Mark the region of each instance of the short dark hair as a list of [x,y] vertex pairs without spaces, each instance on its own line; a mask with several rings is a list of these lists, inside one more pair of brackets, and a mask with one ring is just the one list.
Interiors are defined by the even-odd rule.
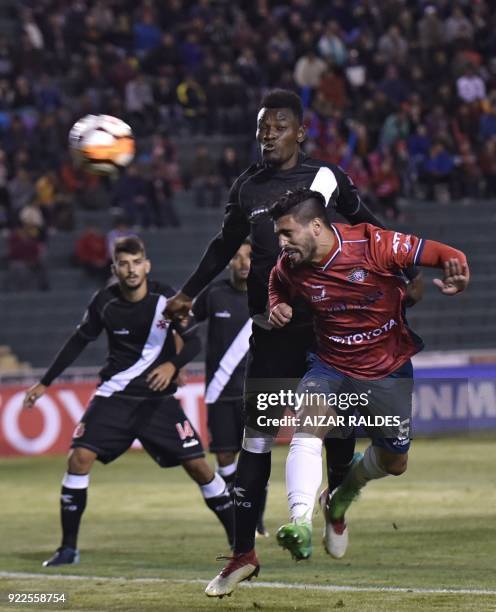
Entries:
[[300,97],[292,90],[280,89],[275,89],[268,92],[261,101],[260,108],[267,108],[271,109],[278,108],[289,108],[298,120],[300,124],[303,122],[303,105]]
[[312,219],[317,218],[321,219],[327,227],[331,227],[327,216],[325,200],[323,195],[319,192],[311,190],[307,188],[299,188],[295,190],[287,192],[272,204],[269,213],[272,219],[276,221],[281,217],[287,215],[291,215],[299,222],[303,224],[309,223]]
[[134,255],[143,254],[146,258],[145,246],[143,242],[139,237],[135,236],[128,236],[116,239],[113,248],[113,258],[114,260],[119,253],[125,253]]

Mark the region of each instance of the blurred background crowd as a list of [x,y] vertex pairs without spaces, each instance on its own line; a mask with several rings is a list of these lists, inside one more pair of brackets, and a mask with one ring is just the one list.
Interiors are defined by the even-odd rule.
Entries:
[[[227,0],[25,0],[10,4],[14,35],[0,37],[0,225],[8,234],[8,256],[13,265],[13,283],[18,278],[15,264],[33,266],[41,289],[48,286],[41,268],[43,244],[50,232],[74,229],[74,209],[110,207],[116,212],[114,232],[125,227],[180,226],[180,219],[174,207],[174,194],[185,189],[191,190],[197,207],[219,207],[224,193],[245,164],[257,157],[253,146],[246,155],[228,145],[218,158],[210,151],[209,140],[220,133],[253,142],[257,107],[263,91],[276,87],[292,88],[303,97],[308,129],[306,153],[343,166],[371,206],[389,218],[402,220],[398,199],[425,198],[443,205],[456,198],[468,204],[474,198],[496,196],[496,13],[485,0],[335,0],[331,1]],[[74,168],[67,153],[67,134],[74,120],[88,113],[108,113],[129,121],[140,144],[137,161],[116,182],[92,177]],[[88,227],[74,256],[85,266],[88,251],[96,262],[107,258],[108,237]],[[182,140],[193,137],[198,146],[186,165],[178,162],[177,150]]]

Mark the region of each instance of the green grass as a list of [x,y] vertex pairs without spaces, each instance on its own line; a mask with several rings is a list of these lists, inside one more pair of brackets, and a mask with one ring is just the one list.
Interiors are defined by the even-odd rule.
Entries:
[[[59,542],[58,496],[61,476],[65,466],[64,457],[0,460],[0,572],[16,572],[124,578],[120,581],[76,580],[33,578],[0,578],[0,610],[35,610],[44,609],[93,610],[333,610],[496,610],[496,595],[380,592],[333,592],[263,588],[244,588],[222,601],[206,599],[203,583],[175,583],[171,580],[210,580],[221,566],[214,556],[226,552],[222,530],[202,501],[198,490],[181,469],[159,470],[144,453],[129,453],[111,466],[95,466],[80,537],[81,565],[51,570],[41,569],[41,561],[51,555]],[[496,590],[496,448],[495,439],[458,439],[416,441],[412,448],[408,473],[401,477],[384,479],[370,484],[349,514],[351,545],[345,560],[333,561],[317,544],[312,560],[295,564],[276,544],[274,536],[257,544],[262,569],[258,581],[363,587],[384,587],[478,589]],[[286,448],[275,450],[266,524],[272,534],[287,518],[283,473]],[[15,606],[6,602],[5,592],[66,592],[69,603],[48,606],[23,604]],[[315,533],[318,540],[323,520],[319,514],[315,520]],[[160,578],[154,582],[131,582],[137,578]]]

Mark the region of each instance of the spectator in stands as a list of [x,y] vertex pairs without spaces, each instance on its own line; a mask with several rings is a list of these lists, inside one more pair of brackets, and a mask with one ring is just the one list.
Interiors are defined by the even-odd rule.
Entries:
[[174,194],[171,183],[166,178],[166,171],[163,167],[165,163],[161,164],[155,164],[152,168],[149,186],[151,203],[153,214],[154,224],[158,227],[180,227],[180,221],[174,206]]
[[428,157],[425,163],[424,170],[425,172],[424,177],[427,183],[428,189],[428,197],[442,203],[448,203],[451,197],[454,162],[453,156],[448,152],[445,146],[442,142],[438,141],[431,146]]
[[98,227],[90,223],[79,237],[75,245],[75,260],[77,264],[81,266],[90,277],[96,278],[103,282],[109,277],[110,271],[109,266],[110,262],[107,251],[107,244],[105,236]]
[[124,215],[120,214],[114,218],[113,225],[113,229],[108,232],[106,236],[107,254],[107,259],[111,261],[113,254],[113,249],[115,241],[120,238],[124,238],[130,236],[136,236],[136,234],[131,227],[127,218]]
[[408,55],[408,44],[401,34],[400,28],[396,25],[391,25],[387,31],[379,38],[378,45],[378,49],[381,55],[381,59],[384,63],[389,64],[394,63],[399,64],[403,64],[406,62]]
[[318,49],[322,57],[333,65],[341,67],[346,63],[347,57],[347,49],[345,45],[339,24],[337,21],[329,20],[324,31],[318,42]]
[[312,47],[296,62],[294,70],[294,78],[296,83],[301,89],[301,97],[306,108],[310,105],[313,93],[319,86],[321,76],[326,71],[326,63],[320,58],[316,54]]
[[372,176],[372,182],[374,190],[374,194],[377,201],[385,212],[387,217],[393,219],[398,219],[399,211],[397,205],[397,200],[401,186],[400,179],[394,167],[392,159],[390,155],[386,155],[382,160],[375,170]]
[[223,184],[226,189],[230,189],[234,181],[241,173],[241,167],[236,150],[234,147],[229,146],[224,148],[222,156],[219,162],[219,174],[222,179]]
[[463,75],[458,78],[456,82],[458,97],[466,103],[478,102],[484,99],[486,95],[486,88],[483,80],[477,73],[473,65],[469,64],[466,68]]
[[8,270],[6,291],[22,291],[36,288],[43,291],[49,290],[49,283],[44,261],[44,247],[41,237],[41,217],[37,217],[35,212],[26,208],[20,213],[20,226],[10,231],[8,239],[8,247],[7,260]]
[[148,188],[145,179],[141,176],[136,163],[131,163],[119,177],[115,185],[112,201],[113,206],[120,208],[122,212],[133,226],[148,228],[151,222],[151,207]]
[[178,101],[182,109],[183,114],[191,129],[194,133],[198,132],[203,125],[205,116],[206,106],[206,96],[204,90],[192,74],[187,74],[184,80],[177,86],[177,95]]
[[191,185],[194,193],[195,203],[198,208],[212,207],[217,209],[221,204],[221,181],[217,171],[216,164],[210,155],[206,145],[201,144],[196,147],[196,154],[191,167]]

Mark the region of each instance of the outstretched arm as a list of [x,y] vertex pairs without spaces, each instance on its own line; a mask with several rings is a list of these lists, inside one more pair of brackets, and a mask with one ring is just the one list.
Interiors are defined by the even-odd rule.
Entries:
[[422,251],[419,258],[419,263],[424,266],[435,267],[441,268],[444,274],[442,279],[437,278],[432,281],[443,294],[450,296],[465,290],[468,285],[470,277],[470,273],[465,254],[458,250],[443,243],[429,240],[425,240]]
[[83,337],[79,332],[75,332],[64,345],[56,356],[54,360],[41,379],[40,382],[30,387],[26,393],[23,404],[28,408],[32,407],[39,398],[45,393],[46,389],[68,366],[72,364],[88,344],[89,340]]
[[186,282],[180,292],[169,300],[166,309],[166,315],[171,318],[186,319],[192,306],[193,298],[197,296],[199,292],[225,268],[250,232],[250,225],[239,205],[235,204],[227,204],[222,230],[210,243],[196,269]]

